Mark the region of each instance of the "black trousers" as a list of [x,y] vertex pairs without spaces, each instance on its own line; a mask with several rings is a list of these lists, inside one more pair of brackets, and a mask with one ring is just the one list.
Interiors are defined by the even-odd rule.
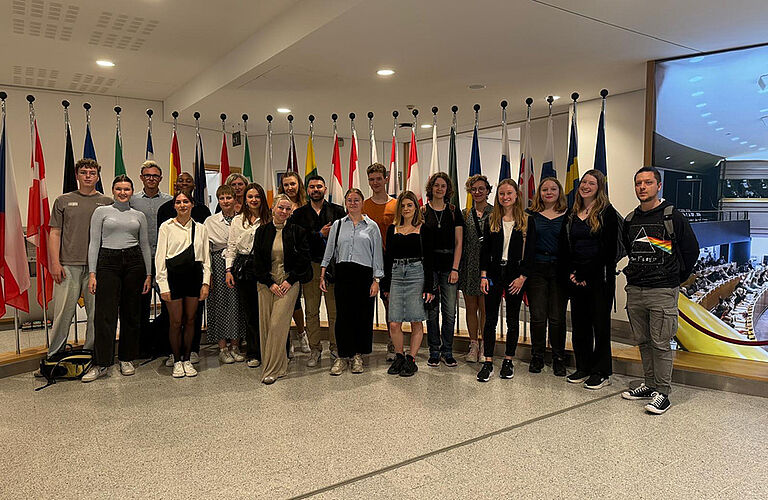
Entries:
[[587,374],[598,374],[606,377],[612,375],[611,334],[611,307],[613,303],[615,283],[588,282],[585,287],[569,284],[569,293],[571,300],[572,340],[577,370]]
[[567,294],[565,283],[556,273],[556,263],[535,263],[526,283],[526,288],[531,316],[532,357],[543,357],[546,349],[547,326],[549,330],[549,342],[552,349],[553,358],[563,360],[565,355]]
[[253,279],[237,280],[236,287],[240,308],[244,311],[246,322],[246,358],[261,360],[258,295],[257,281]]
[[485,307],[486,317],[483,331],[484,357],[493,357],[496,339],[496,330],[498,322],[500,306],[503,294],[506,305],[506,317],[507,327],[505,355],[514,357],[519,337],[519,312],[523,297],[523,289],[517,294],[511,294],[508,289],[510,284],[517,276],[511,277],[502,276],[495,279],[490,277],[491,282],[485,300]]
[[337,309],[337,316],[335,326],[335,334],[339,357],[348,358],[358,354],[367,354],[372,353],[373,324],[375,297],[370,297],[370,289],[373,279],[373,272],[372,268],[349,262],[336,262],[336,277],[334,285],[334,293]]
[[142,286],[147,275],[140,247],[136,246],[120,250],[101,248],[99,254],[96,273],[97,287],[95,299],[94,325],[95,341],[95,363],[102,367],[112,366],[114,359],[114,349],[118,316],[120,320],[120,339],[117,358],[121,361],[132,361],[138,356],[141,319],[140,315]]

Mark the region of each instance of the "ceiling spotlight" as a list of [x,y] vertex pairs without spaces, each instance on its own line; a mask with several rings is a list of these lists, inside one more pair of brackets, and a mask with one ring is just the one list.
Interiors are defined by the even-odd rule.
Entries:
[[692,97],[697,97],[702,95],[705,93],[702,91],[698,91],[691,94]]
[[749,148],[753,148],[758,147],[754,144],[750,145],[749,144]]
[[395,72],[394,70],[390,69],[381,69],[377,71],[377,74],[380,76],[390,76],[394,74]]
[[718,123],[718,120],[711,120],[707,122],[708,125],[712,125]]
[[700,116],[704,118],[711,116],[713,114],[710,112],[705,112],[707,113],[702,113]]
[[671,158],[671,156],[667,156],[666,155],[665,160],[670,160]]
[[468,85],[468,88],[472,90],[481,90],[486,88],[486,85],[484,84],[472,84]]
[[695,161],[690,161],[689,163],[690,165],[694,165],[695,163]]
[[290,113],[291,111],[291,109],[282,107],[281,108],[277,108],[277,112],[282,113]]
[[430,124],[423,124],[422,123],[421,128],[426,129],[432,128],[432,125]]
[[742,145],[747,144],[748,141],[741,141],[738,143]]
[[698,103],[700,104],[696,104],[697,109],[698,108],[702,108],[708,105],[706,104],[708,103]]
[[724,127],[719,127],[715,128],[715,131],[720,131],[724,130]]
[[692,83],[695,83],[700,81],[704,79],[703,78],[702,76],[695,76],[691,78],[688,81]]
[[115,65],[115,63],[111,61],[107,60],[98,60],[97,59],[96,64],[102,67],[114,67]]

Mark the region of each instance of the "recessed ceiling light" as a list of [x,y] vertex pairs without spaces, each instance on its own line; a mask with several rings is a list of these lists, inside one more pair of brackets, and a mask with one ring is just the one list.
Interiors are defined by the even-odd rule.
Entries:
[[764,113],[768,112],[768,108],[764,108],[760,110],[759,111],[759,112]]
[[748,141],[741,141],[738,143],[742,145],[747,144]]
[[691,94],[692,97],[697,97],[702,95],[705,93],[702,91],[698,91]]
[[705,118],[710,116],[713,114],[710,112],[705,112],[707,113],[702,113],[700,116]]
[[115,63],[111,61],[107,60],[98,60],[96,61],[97,65],[98,65],[102,67],[114,67],[115,65]]
[[767,148],[763,147],[758,148],[759,151],[763,151]]
[[290,113],[292,109],[286,108],[280,107],[282,108],[277,108],[277,112],[282,113]]
[[671,158],[671,156],[667,156],[666,155],[665,160],[670,160]]
[[737,141],[741,138],[737,137],[732,137],[731,140],[733,141]]
[[720,131],[724,130],[724,127],[719,127],[715,128],[715,131]]
[[422,123],[421,128],[426,129],[432,128],[432,125],[430,124],[423,124]]
[[749,148],[753,148],[758,147],[754,144],[750,145],[749,144]]
[[689,163],[690,165],[694,165],[695,163],[695,161],[690,161]]
[[706,104],[708,103],[698,103],[700,104],[696,104],[697,109],[698,108],[702,108],[708,105]]
[[686,177],[684,178],[689,179],[693,179],[693,176],[691,175],[686,175]]
[[468,84],[468,88],[472,90],[478,90],[485,89],[487,85],[483,84],[470,84],[469,86]]
[[707,125],[712,125],[718,123],[718,120],[711,120],[707,122],[709,124]]
[[394,74],[395,72],[394,70],[390,69],[381,69],[377,71],[377,74],[380,76],[390,76]]
[[694,76],[688,80],[689,82],[694,83],[701,81],[704,78],[701,76]]

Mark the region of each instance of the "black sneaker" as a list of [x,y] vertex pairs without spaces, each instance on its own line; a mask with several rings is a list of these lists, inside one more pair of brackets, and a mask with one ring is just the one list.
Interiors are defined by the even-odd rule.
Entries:
[[553,358],[552,366],[554,375],[560,377],[566,376],[566,371],[565,364],[563,360],[559,358]]
[[621,394],[622,398],[629,400],[651,399],[656,391],[642,383],[641,385],[634,389],[625,391]]
[[592,374],[586,381],[584,385],[585,388],[593,390],[597,390],[609,385],[611,385],[610,377],[605,377],[599,374]]
[[406,357],[401,353],[397,353],[394,360],[388,370],[387,373],[391,375],[396,375],[400,374],[404,367],[406,363]]
[[537,356],[532,358],[529,367],[529,372],[534,373],[540,373],[544,366],[544,358]]
[[509,379],[513,378],[514,374],[513,363],[511,359],[504,359],[502,365],[499,376],[503,379]]
[[448,356],[442,358],[446,366],[451,367],[456,367],[457,365],[457,360],[452,356]]
[[667,395],[659,392],[653,392],[653,400],[649,403],[645,405],[645,410],[650,413],[657,414],[659,415],[664,413],[671,407],[671,403]]
[[405,363],[401,372],[400,373],[400,377],[409,377],[413,375],[418,371],[418,367],[415,362],[415,360],[412,355],[407,355]]
[[477,375],[477,380],[481,382],[487,382],[490,378],[493,372],[493,363],[489,361],[485,361]]
[[438,367],[440,363],[440,359],[438,355],[430,355],[430,356],[427,363],[429,367]]
[[573,373],[567,377],[567,381],[570,383],[575,383],[573,384],[581,383],[588,379],[589,378],[589,374],[577,370],[577,371]]

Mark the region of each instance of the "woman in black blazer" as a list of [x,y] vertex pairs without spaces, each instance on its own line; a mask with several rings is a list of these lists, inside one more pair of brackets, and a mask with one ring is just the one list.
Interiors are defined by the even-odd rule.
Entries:
[[574,205],[566,220],[566,229],[562,233],[565,240],[560,246],[563,256],[557,260],[562,263],[568,280],[568,292],[571,302],[572,338],[577,370],[566,378],[571,383],[583,383],[586,388],[595,390],[611,384],[612,362],[610,333],[611,327],[611,308],[614,298],[616,271],[616,260],[619,229],[619,215],[609,202],[605,177],[599,170],[590,170],[583,175],[575,195]]
[[262,383],[271,384],[287,373],[288,360],[285,348],[291,321],[291,317],[300,289],[300,284],[310,282],[312,274],[308,240],[305,230],[301,226],[287,222],[292,212],[291,202],[287,195],[277,194],[273,204],[273,221],[259,227],[254,234],[253,255],[254,275],[258,281],[259,315],[262,363],[263,368]]
[[518,187],[515,181],[506,178],[500,182],[497,188],[493,210],[483,232],[483,244],[480,263],[481,277],[481,291],[485,294],[486,316],[483,333],[485,361],[477,376],[478,381],[487,382],[493,372],[493,356],[495,345],[499,306],[505,290],[507,330],[505,358],[499,376],[505,380],[513,377],[513,359],[519,336],[519,311],[529,267],[522,259],[530,255],[530,251],[524,249],[528,216],[524,211]]

